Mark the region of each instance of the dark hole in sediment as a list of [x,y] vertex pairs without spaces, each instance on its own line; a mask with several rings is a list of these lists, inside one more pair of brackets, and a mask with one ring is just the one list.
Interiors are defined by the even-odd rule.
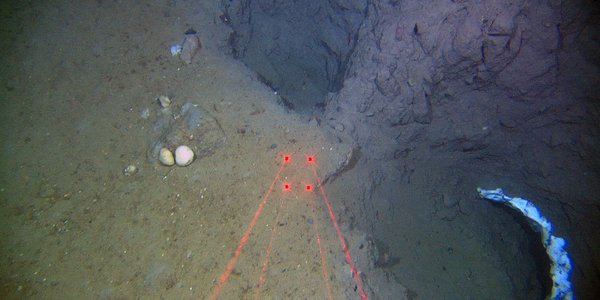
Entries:
[[261,81],[272,88],[280,97],[279,103],[300,113],[310,113],[315,110],[323,109],[325,98],[328,92],[336,92],[341,88],[348,61],[356,43],[358,30],[365,17],[366,9],[366,1],[357,1],[353,6],[341,7],[328,1],[242,1],[238,2],[222,1],[223,14],[219,19],[232,27],[233,31],[229,39],[232,54],[256,72]]

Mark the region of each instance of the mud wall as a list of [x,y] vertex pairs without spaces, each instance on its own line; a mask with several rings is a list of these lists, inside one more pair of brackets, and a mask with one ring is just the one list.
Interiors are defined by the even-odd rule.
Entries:
[[316,105],[322,108],[326,93],[340,90],[350,55],[356,45],[358,29],[365,18],[367,0],[302,1],[258,0],[256,1],[222,1],[223,13],[221,20],[231,25],[233,29],[229,39],[232,54],[242,60],[262,78],[264,82],[278,92],[286,106],[300,112],[310,112]]
[[[526,195],[534,195],[539,205],[569,242],[575,269],[573,276],[578,298],[595,298],[594,286],[600,285],[600,240],[596,229],[600,224],[599,186],[600,150],[598,143],[600,118],[599,101],[599,9],[590,1],[516,1],[500,0],[478,1],[316,1],[304,2],[264,0],[260,1],[223,1],[224,20],[232,26],[231,51],[243,60],[276,89],[280,89],[289,102],[306,110],[319,103],[324,102],[323,124],[342,140],[352,140],[361,150],[365,170],[381,170],[391,165],[407,177],[423,164],[440,166],[438,171],[452,178],[457,173],[484,174],[483,179],[469,184],[505,185]],[[369,202],[375,185],[385,179],[379,178],[366,188],[362,201]],[[372,215],[369,206],[357,206],[365,215]],[[368,229],[369,219],[358,224]]]

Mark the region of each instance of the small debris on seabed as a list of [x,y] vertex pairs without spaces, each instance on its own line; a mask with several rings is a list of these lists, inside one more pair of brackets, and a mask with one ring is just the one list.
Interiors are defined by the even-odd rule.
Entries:
[[127,166],[123,169],[123,174],[126,176],[131,176],[136,174],[138,170],[136,166],[132,164],[131,164]]

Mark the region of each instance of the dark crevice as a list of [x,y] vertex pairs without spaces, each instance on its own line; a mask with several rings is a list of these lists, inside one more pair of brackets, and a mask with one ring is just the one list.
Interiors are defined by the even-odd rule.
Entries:
[[358,31],[366,17],[366,1],[350,6],[340,7],[340,4],[329,1],[312,1],[308,4],[304,2],[271,2],[265,6],[263,1],[222,1],[222,14],[219,19],[232,28],[228,43],[231,54],[257,73],[260,80],[275,91],[281,96],[281,103],[299,113],[308,114],[321,110],[327,94],[341,90],[349,62],[358,40]]

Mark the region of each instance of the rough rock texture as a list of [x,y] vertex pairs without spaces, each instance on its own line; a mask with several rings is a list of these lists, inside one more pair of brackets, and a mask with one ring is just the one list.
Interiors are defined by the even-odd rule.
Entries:
[[221,18],[235,29],[229,38],[233,53],[259,74],[268,85],[278,91],[287,105],[301,111],[308,111],[314,105],[324,100],[324,95],[329,91],[337,91],[341,86],[347,62],[356,44],[356,34],[364,18],[367,0],[301,1],[259,0],[257,1],[223,1],[223,14]]
[[[357,47],[350,61],[343,89],[329,97],[326,114],[330,127],[335,128],[341,123],[351,137],[374,157],[407,161],[445,156],[452,160],[451,167],[468,170],[483,169],[499,178],[510,176],[520,189],[538,197],[537,202],[555,223],[559,233],[568,237],[575,267],[573,279],[580,296],[587,298],[599,283],[600,259],[596,250],[600,247],[597,230],[600,213],[598,209],[598,95],[600,91],[593,83],[598,81],[598,24],[591,18],[599,16],[587,3],[562,3],[558,1],[455,1],[448,5],[435,5],[436,1],[383,1],[370,3],[365,26],[361,27]],[[381,140],[395,140],[395,144],[381,145]],[[373,135],[373,128],[380,128],[380,135]]]
[[[416,168],[433,166],[440,178],[456,178],[464,192],[479,185],[488,188],[502,186],[511,190],[513,194],[531,198],[554,224],[558,235],[567,237],[574,266],[572,275],[577,297],[589,299],[600,297],[595,291],[600,282],[600,241],[597,229],[600,225],[599,182],[600,178],[599,115],[599,9],[590,1],[517,1],[499,0],[477,1],[312,1],[306,12],[290,2],[268,1],[224,1],[225,10],[231,20],[234,51],[276,87],[290,83],[288,95],[294,95],[300,72],[307,78],[326,79],[327,87],[315,83],[319,92],[328,91],[323,120],[341,140],[353,140],[364,154],[359,165],[371,179],[364,183],[362,203],[355,206],[355,215],[374,215],[376,206],[371,200],[381,182],[398,173],[399,181],[409,184]],[[461,200],[458,205],[438,210],[444,220],[454,219],[456,211],[470,216],[477,207]],[[246,58],[261,50],[269,64],[257,67]],[[522,292],[515,297],[527,295],[527,286],[512,282]],[[362,228],[373,227],[370,219],[356,222]],[[282,26],[268,26],[260,22],[276,22]],[[459,174],[467,174],[472,180],[458,178]],[[431,179],[431,186],[445,182]],[[274,31],[262,37],[266,27]],[[294,70],[290,78],[282,70]],[[306,25],[308,16],[315,24]]]

